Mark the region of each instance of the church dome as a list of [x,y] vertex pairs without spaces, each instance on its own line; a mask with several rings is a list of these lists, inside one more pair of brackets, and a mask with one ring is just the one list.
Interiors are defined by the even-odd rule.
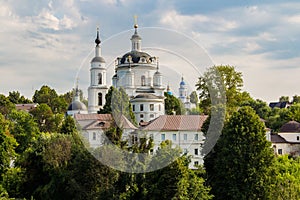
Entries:
[[94,57],[91,62],[98,62],[105,63],[105,61],[103,57]]
[[299,133],[300,131],[300,123],[295,121],[289,121],[280,128],[280,132],[295,133]]
[[69,105],[68,110],[68,111],[72,111],[79,110],[86,111],[87,109],[86,105],[83,103],[79,101],[74,101]]
[[132,35],[131,39],[136,39],[141,40],[142,39],[137,33],[136,31],[134,35]]
[[[122,56],[121,60],[121,64],[124,64],[128,57],[131,56],[131,62],[134,63],[139,63],[140,61],[140,60],[143,62],[147,62],[149,59],[151,63],[152,62],[152,58],[151,57],[148,53],[144,52],[136,51],[132,51],[130,52],[129,52]],[[142,59],[145,59],[145,61],[141,60]]]
[[181,79],[180,86],[185,86],[186,84],[183,78],[183,76]]

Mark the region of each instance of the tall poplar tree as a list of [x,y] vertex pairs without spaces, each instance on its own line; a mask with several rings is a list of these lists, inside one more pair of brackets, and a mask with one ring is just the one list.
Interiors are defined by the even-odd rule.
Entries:
[[98,113],[103,114],[112,114],[114,118],[119,117],[121,113],[123,115],[134,124],[136,124],[135,116],[132,110],[132,106],[131,104],[128,96],[123,88],[118,89],[111,86],[108,91],[108,92],[105,97],[106,101],[105,104],[102,109],[99,110]]
[[212,187],[212,192],[216,199],[235,199],[239,200],[244,199],[270,199],[272,172],[274,159],[274,155],[271,148],[271,144],[266,140],[264,123],[260,121],[259,117],[251,107],[242,107],[233,114],[224,128],[221,136],[213,151],[205,159],[205,167],[208,174],[209,183]]

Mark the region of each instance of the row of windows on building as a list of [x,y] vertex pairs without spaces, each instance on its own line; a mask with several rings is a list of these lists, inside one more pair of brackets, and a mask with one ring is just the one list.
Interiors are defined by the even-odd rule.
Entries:
[[[161,135],[161,141],[167,140],[166,139],[166,135],[167,134],[163,133]],[[173,134],[172,135],[172,140],[175,141],[177,140],[177,134],[175,133]],[[199,136],[197,132],[195,135],[194,133],[194,140],[197,141],[199,140]],[[188,134],[183,134],[183,140],[186,141],[187,141],[188,137]]]
[[[98,73],[98,84],[102,85],[103,82],[102,73]],[[141,86],[146,86],[146,78],[143,74],[141,77]]]
[[[161,135],[161,141],[165,141],[166,139],[166,135],[167,134],[163,133]],[[197,133],[195,134],[194,135],[194,141],[198,141],[199,139],[199,134]],[[177,134],[173,133],[175,134],[172,134],[172,139],[173,141],[177,141]],[[183,134],[183,141],[187,141],[188,139],[188,134]],[[97,137],[96,132],[93,132],[92,139],[95,140],[96,140]],[[152,135],[151,133],[150,138],[154,139],[153,137],[153,133]]]
[[[155,106],[153,105],[155,104],[149,104],[149,109],[150,111],[154,111]],[[144,104],[140,104],[139,107],[139,111],[144,111]],[[132,105],[132,110],[134,111],[138,111],[136,107],[136,105]],[[158,107],[158,111],[161,111],[161,106],[159,103]]]
[[[154,118],[154,114],[150,114],[150,119],[153,119]],[[144,114],[140,114],[140,118],[143,119],[144,118]]]
[[[138,142],[138,137],[136,136],[131,136],[131,140],[132,144],[134,144]],[[200,153],[199,149],[197,148],[195,148],[194,151],[194,155],[199,155]],[[96,132],[93,132],[93,134],[92,139],[95,140],[97,139],[97,135]],[[184,154],[188,154],[189,153],[187,148],[184,148],[183,151]],[[198,134],[195,134],[194,137],[195,140],[198,140]],[[200,162],[196,161],[195,160],[194,165],[198,165],[199,163]],[[186,141],[187,139],[187,134],[184,134],[184,137]],[[153,149],[150,149],[150,154],[153,154]],[[175,135],[177,134],[173,134],[173,135],[173,140],[174,138],[175,137],[176,140],[176,136],[174,136]],[[153,135],[149,136],[153,138]],[[164,136],[163,136],[164,138],[166,137]],[[164,135],[166,134],[161,134]],[[282,155],[282,152],[281,153]]]

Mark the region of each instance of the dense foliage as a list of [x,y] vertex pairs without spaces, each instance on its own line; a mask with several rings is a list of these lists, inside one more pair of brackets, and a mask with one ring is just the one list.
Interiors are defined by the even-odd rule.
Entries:
[[271,144],[266,140],[265,133],[265,128],[263,124],[255,113],[255,111],[249,107],[242,107],[230,117],[224,128],[220,139],[214,149],[206,159],[205,166],[206,167],[213,193],[217,199],[270,199],[271,184],[272,166],[274,162],[274,154],[270,148]]
[[115,118],[119,118],[121,114],[131,121],[134,124],[136,124],[135,116],[132,110],[132,106],[129,100],[129,98],[124,89],[122,88],[117,89],[112,86],[111,86],[108,91],[107,95],[105,97],[106,101],[105,104],[102,109],[100,109],[98,113],[103,114],[112,114]]
[[[14,104],[19,95],[15,92],[8,97],[2,95],[0,99],[1,107],[0,122],[0,141],[1,161],[0,198],[5,199],[11,198],[34,199],[150,199],[154,198],[161,199],[160,194],[154,188],[169,191],[167,198],[186,199],[211,199],[213,195],[209,194],[210,188],[204,185],[204,170],[195,171],[188,169],[188,159],[185,155],[174,161],[171,165],[157,173],[146,173],[134,174],[122,172],[112,169],[95,159],[95,154],[105,154],[105,149],[101,148],[94,150],[93,154],[87,150],[77,131],[74,119],[68,116],[64,116],[65,108],[59,107],[52,98],[66,97],[64,105],[70,100],[69,93],[62,95],[58,95],[55,90],[43,85],[40,90],[35,91],[33,102],[39,103],[36,108],[28,112],[16,110]],[[110,102],[117,107],[119,111],[130,106],[128,99],[123,90],[117,90]],[[125,144],[120,141],[123,129],[117,128],[116,124],[105,133],[112,143],[126,150]],[[152,140],[148,141],[141,138],[140,143],[132,146],[128,151],[147,153],[153,146]],[[161,146],[162,153],[176,156],[180,155],[180,149],[174,151],[170,143]],[[152,162],[162,162],[157,155]],[[140,162],[140,167],[146,168],[145,162]],[[108,113],[112,112],[110,106],[106,106]],[[112,156],[104,155],[108,160],[112,160]],[[123,105],[115,105],[123,99]],[[168,176],[172,177],[175,182],[171,181]],[[111,94],[114,89],[110,88]],[[129,116],[133,114],[128,112]]]
[[164,99],[165,107],[165,113],[168,115],[175,115],[173,114],[180,115],[185,114],[185,110],[184,106],[180,100],[171,94],[170,94],[166,92],[164,93],[165,101]]

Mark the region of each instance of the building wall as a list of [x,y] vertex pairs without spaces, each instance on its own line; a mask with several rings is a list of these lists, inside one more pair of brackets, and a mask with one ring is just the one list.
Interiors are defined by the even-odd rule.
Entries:
[[[164,114],[164,109],[165,111],[164,105],[164,101],[162,100],[152,100],[150,99],[146,101],[131,101],[133,112],[135,114],[136,120],[138,123],[142,121],[147,122],[156,118]],[[141,111],[141,105],[143,109]]]
[[178,147],[182,149],[182,153],[187,153],[187,155],[191,155],[192,156],[191,161],[189,165],[189,168],[195,168],[194,166],[195,164],[199,164],[199,165],[203,164],[203,155],[201,154],[202,150],[202,145],[204,144],[204,140],[205,138],[202,132],[198,131],[148,131],[147,133],[147,137],[149,137],[153,138],[154,144],[154,154],[158,149],[162,141],[168,140],[172,141],[172,146],[173,148]]
[[300,156],[300,143],[297,144],[293,143],[295,144],[287,143],[272,143],[272,148],[274,149],[274,153],[278,155],[282,155],[287,154],[289,155]]
[[[103,129],[97,128],[99,129],[86,129],[81,131],[82,136],[84,137],[86,141],[89,145],[90,147],[95,148],[102,146],[106,138],[106,137],[105,133]],[[122,139],[120,140],[125,141],[129,141],[130,137],[130,133],[134,131],[133,129],[125,129],[123,130]]]
[[94,129],[96,130],[82,130],[81,132],[82,136],[83,136],[90,147],[95,148],[102,146],[103,144],[104,139],[102,133],[103,135],[103,130],[99,129]]
[[278,135],[282,136],[286,141],[291,142],[300,142],[300,133],[278,133]]
[[[150,89],[153,85],[153,78],[154,74],[156,71],[155,67],[151,66],[146,66],[138,65],[140,66],[135,66],[131,68],[131,71],[134,75],[134,80],[132,81],[133,85],[133,87],[128,87],[128,82],[127,77],[126,75],[129,70],[129,68],[123,68],[117,69],[117,73],[118,79],[117,83],[114,86],[118,88],[123,87],[128,95],[131,96],[135,96],[139,93],[136,93],[136,89],[139,88],[146,88]],[[154,87],[154,91],[155,91],[154,95],[161,96],[163,96],[163,92],[164,88],[163,87],[158,89],[159,88]],[[145,78],[145,83],[143,86],[142,81],[142,76],[146,77]]]

